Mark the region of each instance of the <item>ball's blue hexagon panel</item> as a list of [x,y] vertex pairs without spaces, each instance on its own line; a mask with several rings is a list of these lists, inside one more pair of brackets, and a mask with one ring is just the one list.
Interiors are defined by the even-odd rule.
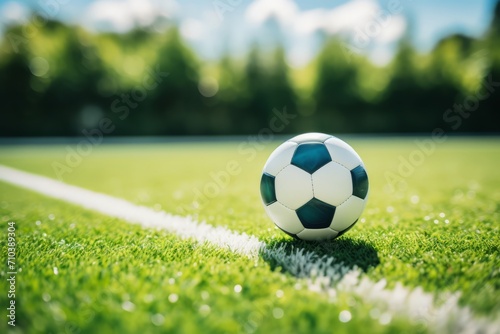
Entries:
[[275,177],[265,173],[262,176],[260,186],[261,196],[263,200],[266,205],[269,205],[275,202],[276,202],[275,181]]
[[365,199],[368,192],[369,187],[369,183],[368,179],[367,174],[364,168],[361,165],[351,170],[351,174],[353,183],[353,195],[362,199]]
[[326,228],[330,226],[335,213],[335,207],[319,200],[314,198],[308,202],[298,209],[297,208],[296,212],[301,222],[305,228],[314,229]]
[[305,143],[298,146],[292,158],[291,164],[296,166],[311,174],[332,160],[330,155],[327,149],[324,144],[320,143]]

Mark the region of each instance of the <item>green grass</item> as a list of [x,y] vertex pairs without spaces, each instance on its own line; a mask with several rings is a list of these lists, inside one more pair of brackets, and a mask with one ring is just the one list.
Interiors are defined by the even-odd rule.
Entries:
[[[149,230],[90,212],[65,203],[2,184],[0,190],[2,220],[17,221],[18,253],[18,280],[16,301],[18,305],[16,332],[63,333],[149,333],[157,331],[186,333],[257,332],[261,333],[308,332],[329,333],[333,328],[340,333],[359,332],[369,326],[373,332],[422,331],[420,327],[408,327],[404,321],[396,319],[388,325],[381,325],[369,316],[370,306],[353,296],[341,295],[336,303],[330,303],[328,298],[297,288],[295,279],[270,269],[270,265],[261,259],[257,261],[206,245],[197,245],[161,231]],[[338,317],[340,311],[350,309],[355,322],[341,323]],[[7,323],[2,319],[0,329],[5,329]],[[0,301],[5,306],[5,295],[1,294]],[[7,224],[2,222],[1,229],[6,230]],[[351,303],[356,303],[358,307],[352,310]]]
[[[189,214],[200,220],[257,236],[270,244],[296,245],[334,256],[347,265],[360,267],[366,276],[374,280],[386,278],[390,287],[399,282],[408,287],[422,287],[426,291],[439,295],[449,292],[460,292],[462,305],[470,306],[477,315],[497,316],[500,311],[500,230],[500,178],[497,170],[500,163],[500,141],[496,139],[464,139],[450,139],[437,147],[394,192],[387,192],[386,172],[397,172],[400,156],[407,158],[417,147],[412,139],[358,139],[350,141],[365,161],[370,180],[370,199],[361,220],[353,229],[336,241],[317,244],[297,242],[276,229],[265,215],[259,198],[258,187],[262,167],[269,154],[278,143],[269,144],[257,151],[255,157],[238,152],[238,143],[192,144],[111,145],[98,147],[64,178],[65,182],[126,199],[132,202],[183,215]],[[294,289],[295,279],[262,259],[257,263],[207,246],[198,247],[162,232],[145,230],[8,186],[1,186],[2,221],[15,220],[19,227],[20,248],[19,262],[23,261],[21,296],[26,306],[23,310],[25,330],[43,332],[49,328],[61,329],[65,322],[58,319],[58,312],[66,313],[66,323],[74,323],[86,333],[99,328],[120,328],[126,332],[153,328],[150,317],[156,313],[164,315],[163,328],[189,332],[191,325],[199,331],[245,331],[244,324],[260,313],[258,331],[303,331],[360,330],[367,326],[374,331],[392,331],[366,315],[371,306],[357,299],[355,308],[350,295],[332,304],[326,298],[307,291]],[[64,162],[66,151],[64,146],[18,146],[0,148],[0,163],[54,178],[53,161]],[[216,194],[201,199],[195,194],[212,181],[210,173],[223,171],[230,160],[238,161],[241,170]],[[338,323],[338,314],[343,308],[353,312],[353,320],[346,324]],[[204,316],[201,311],[203,290],[210,294],[210,313]],[[77,314],[97,305],[93,319],[86,322]],[[121,306],[128,297],[135,305],[134,312],[124,311]],[[275,319],[272,314],[275,307],[284,311],[283,319]],[[55,276],[52,270],[57,259],[65,262],[58,267],[60,274]],[[179,301],[173,305],[167,299],[172,292],[179,295]],[[243,286],[243,292],[235,295],[232,289],[236,283]],[[391,323],[395,330],[408,323],[396,321]],[[277,288],[285,292],[285,298],[275,298]],[[49,302],[43,301],[43,292],[52,295]],[[156,302],[147,302],[146,295],[154,295]],[[57,217],[53,222],[46,217],[51,213]],[[178,280],[175,275],[178,271],[184,273]],[[172,286],[167,282],[171,278],[176,279]],[[69,279],[59,280],[65,273]]]

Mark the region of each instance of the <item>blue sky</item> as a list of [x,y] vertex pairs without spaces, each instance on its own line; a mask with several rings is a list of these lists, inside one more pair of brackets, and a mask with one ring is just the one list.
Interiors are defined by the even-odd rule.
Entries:
[[150,25],[158,16],[176,21],[187,41],[205,58],[214,58],[227,50],[236,54],[243,54],[255,39],[264,43],[277,39],[286,46],[290,64],[300,66],[312,58],[319,48],[318,34],[343,35],[349,46],[358,51],[367,53],[375,62],[383,63],[389,60],[398,40],[408,27],[412,27],[412,35],[415,45],[423,52],[430,50],[440,38],[452,33],[461,33],[479,37],[488,27],[496,0],[331,0],[193,0],[188,2],[179,0],[30,0],[24,1],[0,0],[0,22],[4,23],[14,20],[25,20],[30,8],[61,20],[82,25],[92,30],[105,30],[126,31],[135,24]]

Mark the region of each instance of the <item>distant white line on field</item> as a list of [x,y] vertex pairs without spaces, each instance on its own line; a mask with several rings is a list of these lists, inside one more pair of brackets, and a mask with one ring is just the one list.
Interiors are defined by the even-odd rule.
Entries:
[[357,294],[375,306],[377,310],[373,315],[381,322],[387,322],[395,315],[402,316],[416,322],[421,322],[424,327],[438,333],[499,333],[500,323],[497,319],[476,318],[469,308],[458,306],[458,294],[447,296],[446,302],[436,305],[432,294],[426,293],[420,288],[411,290],[399,284],[393,289],[387,289],[385,280],[374,282],[365,277],[360,279],[361,274],[359,270],[346,267],[336,262],[334,256],[319,256],[315,253],[298,248],[287,251],[283,246],[269,246],[255,237],[242,233],[235,232],[223,227],[213,226],[202,222],[198,222],[191,218],[178,216],[134,204],[128,201],[67,184],[48,178],[0,165],[0,180],[107,215],[150,228],[162,228],[184,238],[193,239],[200,243],[206,242],[229,251],[253,258],[257,258],[259,254],[269,259],[273,259],[285,270],[295,276],[305,280],[309,289],[326,294],[333,298],[344,291]]

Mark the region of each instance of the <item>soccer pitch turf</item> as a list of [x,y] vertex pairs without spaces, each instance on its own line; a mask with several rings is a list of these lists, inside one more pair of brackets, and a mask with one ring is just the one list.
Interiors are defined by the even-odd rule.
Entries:
[[[62,177],[65,183],[126,200],[135,204],[181,216],[190,216],[193,222],[204,222],[219,229],[228,238],[243,232],[243,239],[257,238],[267,247],[253,256],[223,247],[202,236],[196,241],[162,229],[147,228],[0,181],[1,250],[3,258],[7,253],[7,222],[15,221],[17,242],[16,327],[7,325],[7,266],[0,269],[3,290],[0,294],[2,309],[1,332],[126,333],[144,332],[217,333],[293,333],[370,332],[374,333],[411,332],[473,332],[479,330],[498,332],[500,308],[500,238],[499,234],[500,208],[500,140],[496,138],[452,138],[436,146],[431,154],[419,153],[419,146],[410,138],[386,139],[369,138],[348,140],[364,160],[370,181],[369,201],[361,220],[347,233],[334,241],[310,243],[295,240],[276,229],[263,210],[258,191],[262,166],[277,142],[256,146],[252,152],[246,142],[100,145]],[[64,145],[41,146],[0,146],[0,164],[57,180],[52,162],[64,163],[67,152]],[[404,175],[395,189],[387,188],[387,171],[394,178],[400,169]],[[323,264],[320,268],[304,269],[304,259]],[[233,176],[227,172],[230,161],[239,166]],[[418,167],[400,163],[418,157]],[[321,275],[326,273],[331,282],[325,282]],[[355,282],[347,285],[353,273]],[[237,149],[243,143],[245,151]]]

